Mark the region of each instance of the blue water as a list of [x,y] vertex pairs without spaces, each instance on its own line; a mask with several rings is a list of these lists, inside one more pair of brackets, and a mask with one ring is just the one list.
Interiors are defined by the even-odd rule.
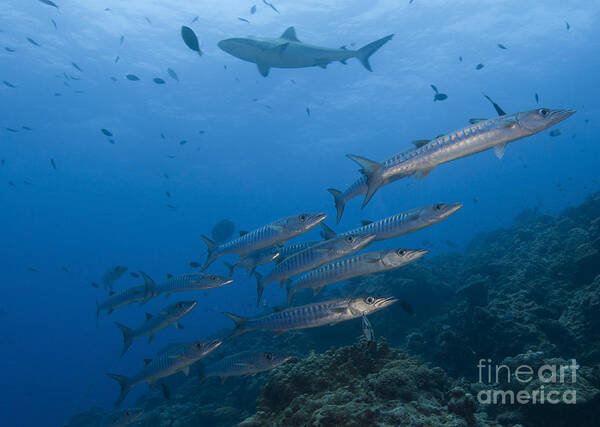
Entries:
[[[5,0],[0,3],[0,78],[17,87],[0,86],[0,216],[2,243],[0,247],[0,385],[3,426],[61,425],[72,413],[95,405],[110,407],[118,394],[117,386],[104,372],[130,373],[140,368],[140,360],[172,341],[199,339],[232,323],[217,312],[224,309],[249,316],[254,313],[255,281],[240,273],[233,284],[202,294],[183,295],[199,299],[199,305],[183,322],[185,330],[164,330],[151,345],[140,339],[120,361],[121,335],[112,320],[134,327],[143,320],[143,311],[155,312],[167,303],[161,298],[140,309],[137,305],[121,309],[95,327],[95,300],[105,298],[104,290],[91,287],[108,267],[118,264],[145,271],[156,279],[189,270],[188,261],[203,262],[207,252],[200,236],[226,217],[240,229],[252,229],[283,216],[304,212],[327,211],[329,226],[335,225],[335,211],[326,187],[343,188],[359,176],[347,152],[381,160],[409,147],[411,140],[429,138],[463,127],[471,117],[497,116],[483,91],[510,113],[536,108],[535,92],[544,107],[577,109],[577,114],[559,125],[563,135],[551,137],[548,131],[509,145],[501,162],[489,151],[436,168],[424,181],[407,179],[382,188],[363,212],[358,198],[348,203],[339,231],[356,227],[361,219],[377,219],[429,203],[461,201],[466,206],[445,222],[378,247],[420,247],[429,240],[432,254],[453,250],[447,240],[463,248],[476,233],[509,225],[517,214],[528,207],[553,212],[578,203],[597,186],[598,133],[599,5],[598,1],[413,1],[275,1],[281,15],[257,1],[257,14],[250,15],[251,1],[122,0],[58,1],[60,12],[37,1]],[[301,41],[323,46],[362,45],[394,32],[394,38],[371,57],[372,74],[354,59],[322,68],[274,69],[264,79],[253,65],[228,55],[215,45],[221,39],[245,35],[277,36],[293,24]],[[202,58],[184,46],[178,31],[198,14],[199,20],[191,26],[202,42]],[[269,306],[283,301],[283,292],[273,285],[264,292]],[[114,284],[119,289],[142,282],[127,275]],[[450,98],[433,103],[432,83]],[[126,405],[146,390],[142,385],[131,392]],[[64,86],[63,72],[82,78]],[[221,259],[209,271],[227,274]],[[103,127],[114,133],[114,145],[99,131]],[[168,77],[168,66],[178,72],[180,84]],[[25,124],[34,130],[11,133],[5,127],[18,129]],[[137,83],[124,79],[130,73],[141,77]],[[160,87],[151,81],[157,76],[168,82]],[[301,239],[318,238],[316,229]],[[32,37],[41,47],[30,44],[25,37]]]

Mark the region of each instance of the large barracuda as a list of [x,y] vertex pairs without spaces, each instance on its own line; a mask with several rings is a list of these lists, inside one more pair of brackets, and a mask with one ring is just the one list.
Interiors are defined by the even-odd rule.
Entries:
[[323,213],[314,214],[308,213],[301,214],[280,219],[243,235],[222,245],[218,245],[207,237],[203,235],[202,237],[206,243],[208,248],[208,254],[207,259],[201,270],[204,270],[221,255],[228,254],[237,254],[241,259],[253,251],[272,246],[282,243],[307,231],[313,228],[326,218],[327,215]]
[[417,147],[398,154],[380,163],[355,155],[347,155],[360,165],[363,176],[352,184],[345,192],[333,191],[339,217],[347,200],[362,194],[366,194],[362,207],[366,205],[381,186],[405,177],[414,176],[423,179],[438,165],[493,148],[497,157],[502,159],[507,143],[536,134],[570,117],[576,111],[570,110],[541,108],[507,115],[503,115],[490,119],[470,119],[470,125],[454,132],[426,141],[418,142]]
[[110,315],[115,309],[137,302],[143,302],[152,297],[153,293],[154,282],[144,273],[140,272],[144,278],[144,285],[135,286],[116,293],[111,291],[108,298],[101,302],[96,301],[96,325],[98,322],[99,314],[101,310],[105,310]]
[[274,281],[279,281],[281,287],[289,277],[296,275],[351,254],[361,249],[369,244],[374,238],[374,234],[357,234],[357,235],[337,237],[330,240],[322,241],[316,245],[310,247],[287,258],[281,263],[275,266],[269,274],[263,278],[259,273],[255,273],[257,280],[257,307],[260,302],[265,286]]
[[158,353],[154,359],[149,359],[145,360],[146,364],[142,370],[132,377],[127,377],[120,375],[109,373],[105,374],[119,383],[121,390],[120,395],[114,406],[118,407],[124,399],[132,387],[143,382],[148,382],[151,389],[157,380],[171,375],[181,371],[188,376],[190,365],[207,355],[221,345],[223,341],[217,340],[212,341],[199,341],[181,346],[176,346],[174,350],[171,349]]
[[376,251],[358,255],[321,266],[304,274],[294,281],[289,281],[286,283],[287,293],[287,302],[289,306],[294,295],[298,290],[302,289],[313,288],[313,295],[317,295],[322,289],[326,285],[361,276],[387,271],[401,267],[419,259],[428,252],[425,250],[418,250],[404,249],[400,249]]
[[280,256],[279,248],[280,250],[281,246],[277,245],[275,246],[269,247],[252,252],[245,257],[239,260],[239,262],[235,264],[225,263],[230,272],[230,276],[233,276],[234,270],[237,268],[241,268],[246,269],[251,276],[255,272],[256,268],[260,266],[278,259]]
[[274,262],[278,264],[282,262],[287,258],[303,250],[320,243],[320,241],[307,241],[299,243],[285,246],[279,247],[279,257],[276,258]]
[[154,335],[158,332],[166,328],[173,323],[177,328],[182,328],[177,322],[186,315],[197,305],[197,301],[180,301],[163,309],[158,313],[154,315],[147,313],[145,322],[136,329],[132,329],[115,321],[115,325],[122,331],[124,344],[121,355],[122,357],[135,339],[144,336],[149,336],[149,342],[152,342]]
[[365,297],[340,299],[287,308],[283,310],[254,318],[244,318],[228,312],[223,313],[235,322],[236,328],[231,338],[235,337],[250,331],[261,330],[275,331],[276,335],[292,330],[304,329],[333,324],[352,319],[377,311],[395,303],[397,299],[390,297],[379,297],[367,296]]
[[197,272],[191,272],[173,276],[162,282],[156,285],[149,277],[144,276],[147,281],[152,283],[152,294],[155,296],[165,292],[167,296],[177,292],[203,290],[217,288],[233,282],[233,278]]
[[382,219],[343,233],[337,234],[325,224],[321,223],[323,230],[323,238],[328,239],[343,236],[365,234],[375,234],[374,241],[378,241],[392,238],[414,232],[442,221],[460,209],[464,205],[461,203],[439,203],[414,209]]
[[247,351],[224,357],[224,358],[207,366],[203,372],[203,377],[221,377],[222,381],[231,376],[252,375],[272,369],[288,361],[292,357],[289,355],[280,355],[269,352],[260,352]]

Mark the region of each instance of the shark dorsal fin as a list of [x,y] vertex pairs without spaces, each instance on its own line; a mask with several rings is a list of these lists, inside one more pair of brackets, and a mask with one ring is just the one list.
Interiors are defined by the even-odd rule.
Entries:
[[300,42],[296,35],[295,27],[291,26],[284,31],[280,38],[292,41],[299,42]]

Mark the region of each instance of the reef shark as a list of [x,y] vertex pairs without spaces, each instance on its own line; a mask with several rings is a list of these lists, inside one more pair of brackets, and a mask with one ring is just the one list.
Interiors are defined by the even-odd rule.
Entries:
[[369,61],[370,56],[394,36],[392,34],[368,44],[357,50],[350,50],[344,46],[340,48],[329,48],[312,45],[301,42],[297,37],[294,27],[288,27],[279,38],[263,38],[253,37],[224,39],[217,44],[224,51],[240,59],[257,64],[260,74],[265,77],[269,74],[270,68],[300,68],[317,66],[323,68],[333,62],[340,62],[346,65],[346,59],[357,58],[367,70],[372,71]]

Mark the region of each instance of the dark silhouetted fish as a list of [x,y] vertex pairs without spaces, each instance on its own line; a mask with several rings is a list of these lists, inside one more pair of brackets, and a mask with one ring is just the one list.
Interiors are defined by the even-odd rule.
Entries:
[[480,63],[476,65],[475,69],[477,70],[481,70],[484,66],[485,65]]
[[194,17],[190,24],[191,25],[197,22],[198,22],[199,18],[199,16],[195,16],[197,17]]
[[539,104],[539,97],[537,93],[535,93],[535,96],[536,104]]
[[252,14],[255,14],[256,12],[256,5],[253,5],[250,10],[251,15]]
[[199,132],[198,133],[202,135],[206,133],[205,132],[204,130],[199,130]]
[[25,38],[32,44],[38,47],[42,47],[41,46],[39,43],[32,39],[28,37]]
[[112,132],[109,131],[109,130],[102,128],[101,131],[105,136],[111,137],[113,136]]
[[170,192],[168,191],[165,192],[165,193],[168,198],[172,197],[171,196]]
[[109,143],[113,144],[114,145],[115,144],[115,140],[113,139],[109,139]]
[[139,278],[141,276],[137,273],[135,272],[131,272],[129,273],[131,277],[135,278]]
[[28,131],[32,131],[33,129],[27,126],[23,125],[22,128],[23,129]]
[[250,22],[250,21],[244,18],[238,17],[238,21],[239,20],[243,22],[245,22],[249,24]]
[[51,23],[52,23],[55,29],[56,31],[57,29],[57,24],[54,19],[51,19]]
[[431,88],[433,89],[435,93],[434,98],[434,102],[437,101],[442,101],[448,98],[448,97],[446,94],[442,93],[440,93],[435,85],[431,84]]
[[179,82],[179,78],[175,71],[173,70],[174,69],[168,68],[168,73],[171,78],[176,81]]
[[83,71],[76,63],[72,62],[72,66],[76,69],[81,72]]
[[95,288],[99,288],[99,285],[97,283],[93,282],[92,281],[91,286]]
[[223,219],[212,228],[211,234],[214,241],[218,243],[222,243],[230,239],[234,233],[235,227],[234,223],[227,219]]
[[413,308],[407,301],[401,300],[400,303],[401,306],[406,313],[412,316],[414,315],[414,310]]
[[502,49],[506,50],[507,48],[502,44],[498,44],[497,46],[501,49]]
[[63,266],[61,268],[64,272],[69,273],[69,269],[68,271],[67,267]]
[[169,179],[169,175],[167,173],[163,173],[163,175],[165,179]]
[[170,204],[167,205],[168,208],[173,210],[177,208],[176,207]]
[[7,51],[12,53],[16,51],[14,48],[8,47],[3,48]]
[[127,74],[126,77],[128,80],[133,81],[139,81],[140,79],[136,75],[132,74]]
[[182,140],[178,143],[181,145],[183,145],[187,144],[187,140]]
[[116,77],[112,77],[111,75],[110,80],[112,80],[114,82],[118,81],[117,80],[117,78]]
[[280,13],[276,7],[271,3],[266,0],[263,0],[263,3],[279,14]]
[[15,187],[15,185],[13,181],[8,181],[8,185],[14,187]]
[[8,87],[12,88],[16,88],[16,86],[11,83],[4,80],[3,79],[3,84],[7,86]]
[[35,268],[31,267],[28,267],[27,270],[31,272],[37,272],[35,273],[39,272],[39,270]]
[[565,22],[566,26],[566,30],[569,31],[570,29],[570,25],[566,20]]
[[57,9],[59,9],[59,6],[55,3],[49,0],[37,0],[40,2],[46,5],[53,7]]
[[18,130],[13,128],[7,127],[5,129],[10,132],[16,133],[20,131]]
[[190,267],[193,268],[198,268],[202,266],[202,264],[198,262],[193,261],[189,263]]
[[196,35],[192,29],[186,26],[181,26],[181,35],[186,45],[192,50],[197,52],[201,57],[202,53],[200,49],[199,43]]
[[121,56],[116,56],[115,60],[114,61],[115,64],[119,61],[120,57]]
[[549,133],[551,137],[553,137],[560,136],[562,133],[563,132],[559,129],[555,129],[553,130]]
[[153,78],[153,82],[160,85],[167,83],[161,78]]
[[164,396],[166,400],[171,400],[171,395],[169,389],[166,384],[162,383],[160,383],[161,388]]
[[459,56],[459,62],[462,62],[463,60],[462,56]]
[[124,41],[124,36],[123,34],[120,38],[120,45],[122,45]]
[[145,17],[145,20],[151,25],[152,24],[151,20],[147,17]]
[[55,171],[57,169],[56,166],[54,159],[51,158],[50,161],[52,167]]

